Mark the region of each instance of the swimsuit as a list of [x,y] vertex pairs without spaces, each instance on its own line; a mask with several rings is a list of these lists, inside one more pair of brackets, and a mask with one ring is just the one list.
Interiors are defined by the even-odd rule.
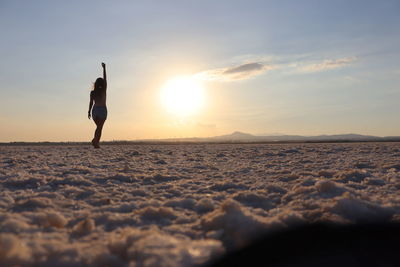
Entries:
[[92,113],[93,120],[94,119],[98,118],[99,119],[104,119],[104,121],[107,117],[107,110],[106,106],[93,106]]

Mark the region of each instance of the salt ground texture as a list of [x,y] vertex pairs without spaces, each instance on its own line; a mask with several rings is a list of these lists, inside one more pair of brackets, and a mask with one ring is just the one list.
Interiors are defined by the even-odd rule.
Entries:
[[260,234],[311,222],[326,222],[349,223],[383,221],[400,221],[400,143],[352,143],[348,144],[244,144],[149,145],[103,146],[99,151],[86,146],[0,146],[0,265],[47,266],[197,266],[205,264],[231,250],[243,246]]

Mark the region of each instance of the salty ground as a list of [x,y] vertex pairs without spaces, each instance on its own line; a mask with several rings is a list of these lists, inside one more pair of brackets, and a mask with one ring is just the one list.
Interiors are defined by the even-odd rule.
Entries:
[[334,222],[346,224],[368,221],[400,221],[400,143],[336,143],[332,144],[207,144],[165,145],[114,145],[95,150],[86,145],[68,146],[0,146],[0,265],[51,266],[194,266],[202,265],[233,249],[241,247],[263,233],[312,222]]

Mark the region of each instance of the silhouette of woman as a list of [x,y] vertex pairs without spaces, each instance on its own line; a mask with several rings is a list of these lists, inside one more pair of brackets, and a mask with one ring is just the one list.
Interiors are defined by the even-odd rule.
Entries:
[[99,144],[101,136],[104,123],[107,117],[106,96],[107,83],[106,76],[106,67],[105,63],[102,63],[103,73],[103,78],[97,78],[94,84],[94,89],[90,93],[90,99],[88,115],[89,120],[92,117],[97,127],[94,134],[94,137],[91,141],[94,148],[100,148]]

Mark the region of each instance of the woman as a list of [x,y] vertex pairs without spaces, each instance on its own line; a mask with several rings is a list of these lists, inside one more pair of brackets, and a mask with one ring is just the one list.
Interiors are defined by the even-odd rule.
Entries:
[[99,144],[104,123],[107,117],[106,96],[107,83],[106,76],[106,68],[105,63],[102,63],[103,73],[103,78],[99,77],[94,84],[94,90],[91,91],[90,96],[90,101],[89,105],[88,118],[90,119],[92,114],[92,117],[97,126],[94,136],[92,140],[92,145],[96,148],[100,148]]

